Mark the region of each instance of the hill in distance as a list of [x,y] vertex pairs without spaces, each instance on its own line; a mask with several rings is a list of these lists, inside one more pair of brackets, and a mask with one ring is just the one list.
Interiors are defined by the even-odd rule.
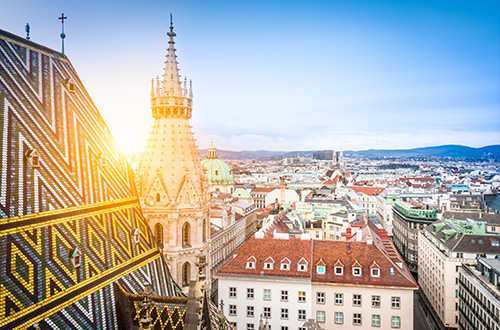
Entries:
[[[460,145],[447,145],[407,149],[374,149],[353,151],[349,150],[344,151],[344,155],[353,157],[376,158],[392,157],[403,158],[434,157],[443,158],[447,157],[458,158],[481,159],[487,159],[492,158],[500,160],[500,144],[498,145],[492,145],[476,148]],[[223,159],[239,159],[258,160],[273,159],[278,160],[287,157],[312,157],[316,150],[306,151],[291,151],[293,152],[260,150],[256,151],[232,151],[217,149],[218,156]],[[205,158],[207,154],[207,149],[199,149],[202,158]]]

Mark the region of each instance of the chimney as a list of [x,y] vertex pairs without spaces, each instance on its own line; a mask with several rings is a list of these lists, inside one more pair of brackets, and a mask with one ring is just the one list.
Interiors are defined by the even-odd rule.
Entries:
[[369,245],[373,245],[373,239],[371,235],[369,234],[366,239],[366,244]]

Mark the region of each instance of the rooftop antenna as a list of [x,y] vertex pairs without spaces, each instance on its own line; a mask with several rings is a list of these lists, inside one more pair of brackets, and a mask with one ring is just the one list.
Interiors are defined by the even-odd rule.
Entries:
[[29,40],[30,40],[30,35],[29,37],[30,31],[30,27],[29,23],[26,23],[25,29],[26,33],[26,39]]
[[60,19],[62,24],[62,34],[61,32],[60,36],[62,40],[62,54],[65,55],[64,46],[64,40],[66,36],[64,32],[64,20],[68,18],[64,16],[64,12],[63,14],[62,12],[61,17],[57,18]]

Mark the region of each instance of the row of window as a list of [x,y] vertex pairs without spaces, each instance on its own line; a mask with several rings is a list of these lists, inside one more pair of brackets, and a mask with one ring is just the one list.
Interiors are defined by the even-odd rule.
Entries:
[[[352,276],[361,277],[363,273],[363,267],[356,261],[351,267],[351,272]],[[344,276],[344,265],[338,260],[334,266],[334,275],[339,276]],[[381,271],[376,262],[374,261],[370,267],[370,276],[378,278],[380,275]],[[318,275],[322,275],[326,274],[326,264],[325,266],[321,259],[316,267],[316,272]],[[308,267],[307,261],[303,258],[297,263],[297,271],[307,271]],[[274,270],[274,260],[269,256],[264,263],[264,270]],[[291,263],[288,258],[284,258],[280,264],[280,270],[291,270]],[[247,259],[246,266],[247,269],[255,269],[256,265],[256,258],[252,256]],[[392,276],[394,273],[394,269],[391,267],[390,271]]]
[[[316,292],[316,304],[326,304],[326,294],[323,292]],[[381,297],[378,295],[371,295],[371,307],[381,307]],[[344,294],[340,293],[335,293],[334,301],[336,305],[344,305]],[[362,306],[362,294],[353,294],[353,306]],[[396,309],[400,309],[400,297],[393,296],[391,299],[391,308]],[[306,302],[306,291],[297,291],[297,302]],[[289,294],[288,290],[281,290],[280,297],[280,301],[289,301]],[[271,289],[263,289],[263,300],[270,301],[271,299]],[[237,287],[229,287],[229,298],[237,298]],[[254,288],[247,288],[247,299],[255,299],[255,292]]]
[[[381,327],[381,316],[376,314],[372,314],[371,321],[371,327]],[[352,324],[356,326],[362,326],[362,313],[353,313]],[[344,324],[344,312],[335,312],[334,317],[334,324]],[[391,328],[401,328],[401,321],[400,316],[391,316]],[[325,311],[318,311],[316,317],[316,321],[319,323],[325,323]],[[246,330],[255,330],[255,324],[251,323],[247,323]],[[281,330],[287,330],[290,328],[287,326],[281,326]],[[236,327],[238,325],[234,322],[231,323]],[[299,327],[299,330],[303,330],[305,328]],[[303,319],[298,318],[305,321],[305,316]],[[289,317],[283,318],[281,319],[286,319]],[[269,330],[271,327],[269,324]]]

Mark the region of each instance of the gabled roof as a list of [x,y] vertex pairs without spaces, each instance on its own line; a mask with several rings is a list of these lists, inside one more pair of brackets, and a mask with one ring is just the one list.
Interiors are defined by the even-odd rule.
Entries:
[[383,192],[386,188],[382,187],[378,187],[360,186],[349,186],[348,188],[352,190],[357,193],[361,193],[360,192],[370,196],[377,195]]
[[[293,238],[285,240],[269,238],[257,239],[252,237],[235,252],[236,256],[223,267],[217,274],[220,275],[245,275],[251,277],[275,277],[298,278],[310,278],[310,270],[305,272],[297,270],[297,265],[302,258],[310,263],[312,241]],[[275,260],[282,260],[285,258],[289,258],[291,266],[289,270],[281,270],[279,266],[272,269],[264,269],[264,263],[271,257]],[[253,255],[256,259],[255,269],[246,269],[246,260]]]

